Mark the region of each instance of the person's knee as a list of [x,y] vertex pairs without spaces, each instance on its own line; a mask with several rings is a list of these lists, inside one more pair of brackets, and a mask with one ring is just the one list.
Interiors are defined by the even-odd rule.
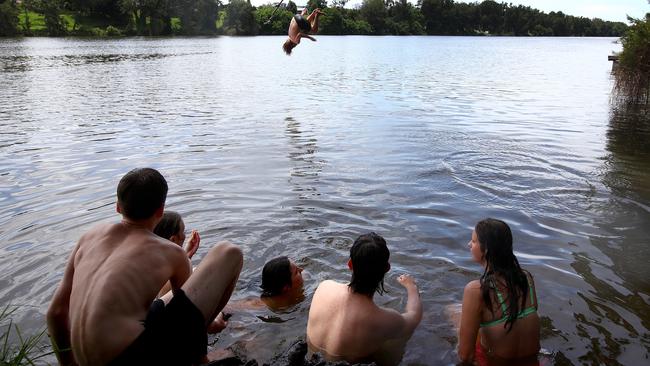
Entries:
[[237,265],[237,268],[241,268],[243,261],[243,253],[241,249],[237,246],[227,241],[223,241],[214,246],[209,252],[207,258],[210,258],[212,260],[224,260],[228,263],[232,263]]

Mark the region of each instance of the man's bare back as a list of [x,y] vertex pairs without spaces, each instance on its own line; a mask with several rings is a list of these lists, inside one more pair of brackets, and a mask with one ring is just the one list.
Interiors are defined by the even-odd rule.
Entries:
[[405,324],[400,314],[393,310],[380,308],[367,296],[353,293],[347,285],[328,280],[321,283],[315,292],[309,314],[309,320],[307,330],[307,338],[312,349],[322,353],[331,360],[344,360],[353,363],[363,361],[380,349],[381,344],[390,338],[390,334],[400,333]]
[[[142,168],[130,171],[120,180],[117,190],[117,212],[122,214],[122,222],[115,224],[96,226],[82,236],[69,258],[63,277],[54,295],[47,314],[48,330],[60,365],[152,364],[155,359],[176,364],[193,364],[207,362],[207,331],[211,329],[223,329],[224,321],[216,319],[234,290],[243,261],[241,250],[228,242],[219,243],[209,250],[195,271],[191,274],[189,259],[181,247],[153,233],[153,229],[162,217],[167,191],[167,182],[156,169]],[[158,292],[168,280],[173,291],[154,301]]]
[[[408,313],[403,315],[392,309],[383,308],[376,305],[371,297],[354,293],[347,285],[329,280],[321,283],[315,292],[310,310],[307,331],[307,337],[309,344],[313,351],[320,352],[330,360],[343,360],[353,363],[369,360],[379,362],[376,354],[386,352],[387,342],[394,340],[398,341],[407,339],[419,322],[421,315],[421,309],[412,310],[407,306]],[[409,276],[407,286],[413,286],[411,297],[417,293],[417,289]],[[415,307],[415,299],[411,299],[411,308]]]
[[[142,323],[146,316],[146,312],[158,291],[170,278],[178,289],[190,274],[190,265],[187,256],[181,248],[143,228],[122,222],[121,223],[101,226],[93,229],[82,237],[74,253],[72,281],[75,285],[70,296],[70,318],[72,347],[78,362],[82,364],[104,364],[109,362],[137,338],[144,329]],[[148,276],[142,276],[142,268],[149,268]]]
[[311,351],[322,353],[325,358],[332,361],[345,361],[352,363],[374,361],[380,365],[397,363],[401,357],[401,348],[408,340],[422,318],[422,308],[417,287],[412,277],[408,275],[401,275],[397,281],[407,289],[407,300],[405,312],[401,314],[394,310],[378,307],[373,300],[374,293],[384,293],[383,282],[385,274],[390,270],[389,252],[385,239],[373,232],[358,237],[350,249],[350,257],[347,267],[353,272],[350,284],[344,284],[329,280],[321,282],[314,295],[309,312],[307,328],[307,340]]

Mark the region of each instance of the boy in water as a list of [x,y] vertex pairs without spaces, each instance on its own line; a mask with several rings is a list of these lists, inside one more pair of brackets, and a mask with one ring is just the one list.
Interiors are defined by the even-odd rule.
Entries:
[[320,9],[315,9],[310,15],[305,18],[307,12],[306,8],[302,10],[301,14],[296,14],[292,19],[289,26],[287,39],[283,45],[283,49],[286,54],[290,55],[293,49],[299,44],[302,37],[309,38],[312,42],[317,40],[310,35],[318,32],[319,21],[318,18],[322,13]]
[[398,278],[399,283],[407,289],[407,297],[406,312],[401,314],[394,310],[380,307],[374,303],[373,296],[375,292],[383,293],[383,279],[386,272],[390,269],[388,248],[384,239],[375,232],[358,237],[350,251],[348,266],[352,273],[352,279],[348,285],[329,280],[321,282],[314,295],[309,312],[307,328],[307,340],[311,351],[322,352],[326,359],[334,361],[342,360],[351,363],[374,361],[378,363],[397,363],[395,359],[399,344],[408,340],[422,318],[422,308],[417,287],[411,276],[403,275]]
[[[48,330],[61,365],[125,365],[158,364],[188,365],[207,362],[207,330],[228,300],[235,286],[243,261],[241,249],[225,241],[212,248],[192,274],[188,257],[181,247],[151,232],[162,216],[167,192],[167,184],[163,176],[153,168],[133,169],[121,179],[117,188],[117,212],[122,215],[122,222],[96,226],[82,236],[70,256],[61,282],[55,293],[47,314]],[[156,294],[167,281],[171,282],[172,292],[155,301]]]

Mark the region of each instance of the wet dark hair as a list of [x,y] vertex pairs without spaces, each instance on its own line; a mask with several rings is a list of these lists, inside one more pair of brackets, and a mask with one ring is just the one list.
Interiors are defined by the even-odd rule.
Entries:
[[269,297],[279,295],[281,294],[284,287],[292,284],[291,275],[292,277],[290,260],[285,256],[280,256],[269,261],[264,265],[262,273],[262,282],[261,287],[263,291],[262,294],[263,297]]
[[355,241],[350,250],[350,258],[352,262],[352,277],[349,286],[354,292],[371,296],[376,292],[382,295],[385,291],[383,282],[384,276],[388,269],[390,254],[385,239],[372,231],[371,233],[359,236]]
[[178,234],[180,232],[183,221],[180,214],[174,211],[165,211],[161,219],[154,229],[153,232],[157,235],[166,239],[170,239],[174,235]]
[[495,288],[497,275],[505,281],[507,289],[506,301],[507,305],[507,314],[502,315],[508,317],[504,326],[509,332],[516,321],[521,309],[525,308],[529,285],[526,274],[521,268],[516,257],[513,252],[513,240],[511,230],[505,222],[497,219],[488,218],[477,222],[475,230],[481,250],[484,254],[487,265],[485,270],[480,279],[482,297],[488,309],[494,314],[492,299]]
[[141,220],[150,218],[165,202],[168,189],[167,183],[165,179],[157,170],[150,168],[139,168],[130,171],[120,179],[117,189],[117,197],[121,212],[125,217],[135,220]]
[[297,43],[294,43],[289,37],[284,43],[282,47],[284,51],[287,55],[291,55],[293,48],[297,47]]

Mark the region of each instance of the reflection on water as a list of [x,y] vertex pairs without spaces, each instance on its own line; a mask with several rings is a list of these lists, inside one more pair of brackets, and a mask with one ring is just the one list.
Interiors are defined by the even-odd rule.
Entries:
[[622,105],[613,106],[610,116],[609,129],[607,135],[607,149],[611,154],[607,157],[608,173],[605,179],[607,185],[617,192],[621,192],[625,196],[632,195],[639,198],[639,202],[650,202],[650,112],[647,106],[641,105]]
[[456,333],[443,309],[461,300],[464,285],[481,274],[465,248],[475,221],[488,216],[502,218],[512,226],[520,264],[535,275],[542,321],[542,346],[558,365],[644,363],[650,355],[650,293],[647,239],[650,235],[650,144],[647,114],[631,109],[609,109],[610,67],[606,57],[615,48],[610,39],[573,38],[371,37],[322,37],[288,59],[281,51],[282,37],[102,40],[50,39],[0,40],[0,252],[0,304],[23,304],[15,320],[26,332],[42,328],[44,313],[68,255],[79,235],[97,222],[114,220],[115,187],[122,174],[136,166],[158,167],[169,181],[168,207],[182,213],[188,228],[201,231],[202,245],[194,259],[195,265],[215,241],[228,239],[242,246],[246,260],[234,298],[258,297],[262,266],[269,258],[286,254],[304,268],[306,300],[282,314],[260,309],[232,314],[228,331],[210,340],[218,347],[232,346],[263,362],[304,333],[311,295],[322,279],[349,280],[346,262],[352,240],[362,233],[375,230],[389,241],[392,268],[386,279],[387,294],[375,297],[378,303],[397,309],[404,308],[405,293],[394,277],[403,272],[415,275],[426,314],[407,347],[402,365],[435,365],[455,363]]

